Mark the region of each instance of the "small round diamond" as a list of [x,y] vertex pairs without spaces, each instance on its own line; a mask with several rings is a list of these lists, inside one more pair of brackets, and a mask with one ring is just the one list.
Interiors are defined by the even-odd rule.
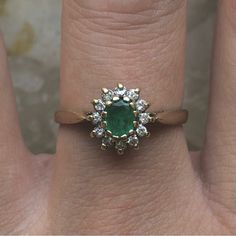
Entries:
[[113,142],[112,137],[106,136],[108,137],[104,137],[102,140],[102,142],[105,146],[109,147],[108,146],[112,145]]
[[116,149],[120,150],[124,150],[127,146],[127,144],[123,141],[119,140],[121,141],[117,141],[115,147]]
[[103,135],[105,131],[104,129],[100,127],[96,127],[93,131],[93,132],[97,138],[101,138]]
[[147,135],[148,134],[147,129],[146,127],[140,124],[136,130],[136,131],[138,135],[138,136],[143,137]]
[[148,103],[146,101],[142,100],[138,100],[136,103],[136,109],[140,112],[142,112],[146,110],[148,106]]
[[124,94],[132,100],[135,101],[139,98],[139,94],[137,92],[136,93],[134,89],[131,89],[129,90]]
[[92,123],[95,125],[99,123],[100,121],[101,123],[102,118],[100,114],[98,113],[100,112],[93,112],[92,115]]
[[102,100],[99,99],[98,101],[94,106],[97,111],[103,111],[104,110],[106,106],[105,105],[102,101]]
[[139,140],[137,136],[135,134],[134,136],[131,136],[128,138],[128,142],[130,146],[137,146],[139,142]]
[[114,96],[114,92],[112,90],[108,90],[108,92],[107,93],[103,93],[102,96],[102,97],[105,102],[110,101],[111,101]]
[[149,123],[150,119],[150,114],[148,113],[142,113],[140,114],[139,115],[139,120],[142,124],[146,124]]
[[125,87],[121,88],[117,88],[119,87],[115,88],[114,92],[116,96],[120,97],[124,96],[124,95],[127,91]]

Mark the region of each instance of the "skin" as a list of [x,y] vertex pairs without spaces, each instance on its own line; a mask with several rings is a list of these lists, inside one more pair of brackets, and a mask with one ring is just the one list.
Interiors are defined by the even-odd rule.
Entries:
[[[8,234],[183,234],[236,234],[236,79],[236,0],[219,0],[215,37],[209,109],[206,133],[205,144],[201,152],[193,153],[188,151],[182,127],[171,127],[153,128],[150,139],[144,139],[139,152],[128,152],[125,158],[120,158],[113,152],[101,152],[95,140],[89,138],[87,127],[65,126],[59,128],[56,154],[52,156],[45,154],[34,156],[27,150],[22,139],[18,122],[14,95],[7,66],[5,50],[2,40],[0,47],[0,182],[0,234]],[[152,110],[175,109],[180,108],[183,99],[186,4],[185,0],[71,0],[64,1],[62,21],[62,46],[60,100],[61,107],[73,110],[89,111],[93,109],[89,103],[92,99],[100,96],[100,87],[114,87],[118,81],[129,87],[141,87],[143,97],[152,102]]]

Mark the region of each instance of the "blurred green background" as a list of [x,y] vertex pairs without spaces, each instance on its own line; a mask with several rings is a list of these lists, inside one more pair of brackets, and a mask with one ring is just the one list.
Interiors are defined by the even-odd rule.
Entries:
[[[4,35],[5,40],[9,57],[10,68],[15,90],[23,135],[28,146],[34,153],[45,152],[51,153],[55,151],[55,141],[57,126],[53,120],[53,111],[57,108],[58,100],[59,68],[60,46],[60,29],[61,7],[61,0],[0,0],[0,28]],[[199,149],[202,145],[204,134],[204,126],[206,119],[209,74],[209,70],[215,13],[217,0],[188,0],[188,18],[187,39],[186,62],[186,88],[184,105],[190,112],[189,121],[185,128],[189,145],[192,149]]]

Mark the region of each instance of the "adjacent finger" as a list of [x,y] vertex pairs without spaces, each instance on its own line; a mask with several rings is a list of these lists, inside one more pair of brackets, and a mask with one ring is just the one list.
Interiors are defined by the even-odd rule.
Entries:
[[206,179],[209,186],[210,196],[217,203],[225,207],[230,211],[236,211],[236,0],[219,0],[218,12],[213,59],[213,68],[211,84],[210,99],[205,147],[203,153],[203,166]]
[[[16,163],[23,161],[19,159],[24,157],[24,156],[17,158],[21,152],[26,150],[23,141],[21,134],[18,117],[16,106],[15,98],[11,81],[8,69],[6,52],[2,37],[0,37],[0,108],[1,112],[0,115],[0,158],[1,162],[0,169],[6,164],[18,165]],[[0,170],[0,175],[2,173]]]
[[[6,53],[2,38],[0,36],[0,184],[1,188],[0,193],[0,232],[4,233],[11,232],[17,232],[18,226],[22,227],[22,223],[26,218],[26,212],[28,213],[34,208],[28,209],[29,203],[29,182],[33,179],[33,175],[29,176],[31,174],[29,164],[30,156],[23,142],[19,125],[14,94],[8,70]],[[13,212],[18,212],[14,214]]]

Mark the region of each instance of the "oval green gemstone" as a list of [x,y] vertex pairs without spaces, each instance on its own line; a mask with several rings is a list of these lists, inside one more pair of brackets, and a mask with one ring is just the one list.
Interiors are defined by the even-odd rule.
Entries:
[[105,109],[107,113],[105,120],[107,122],[107,126],[106,129],[111,132],[112,132],[112,135],[117,136],[128,135],[129,131],[133,129],[134,127],[133,121],[135,121],[135,117],[133,108],[126,102],[121,99],[120,99]]

